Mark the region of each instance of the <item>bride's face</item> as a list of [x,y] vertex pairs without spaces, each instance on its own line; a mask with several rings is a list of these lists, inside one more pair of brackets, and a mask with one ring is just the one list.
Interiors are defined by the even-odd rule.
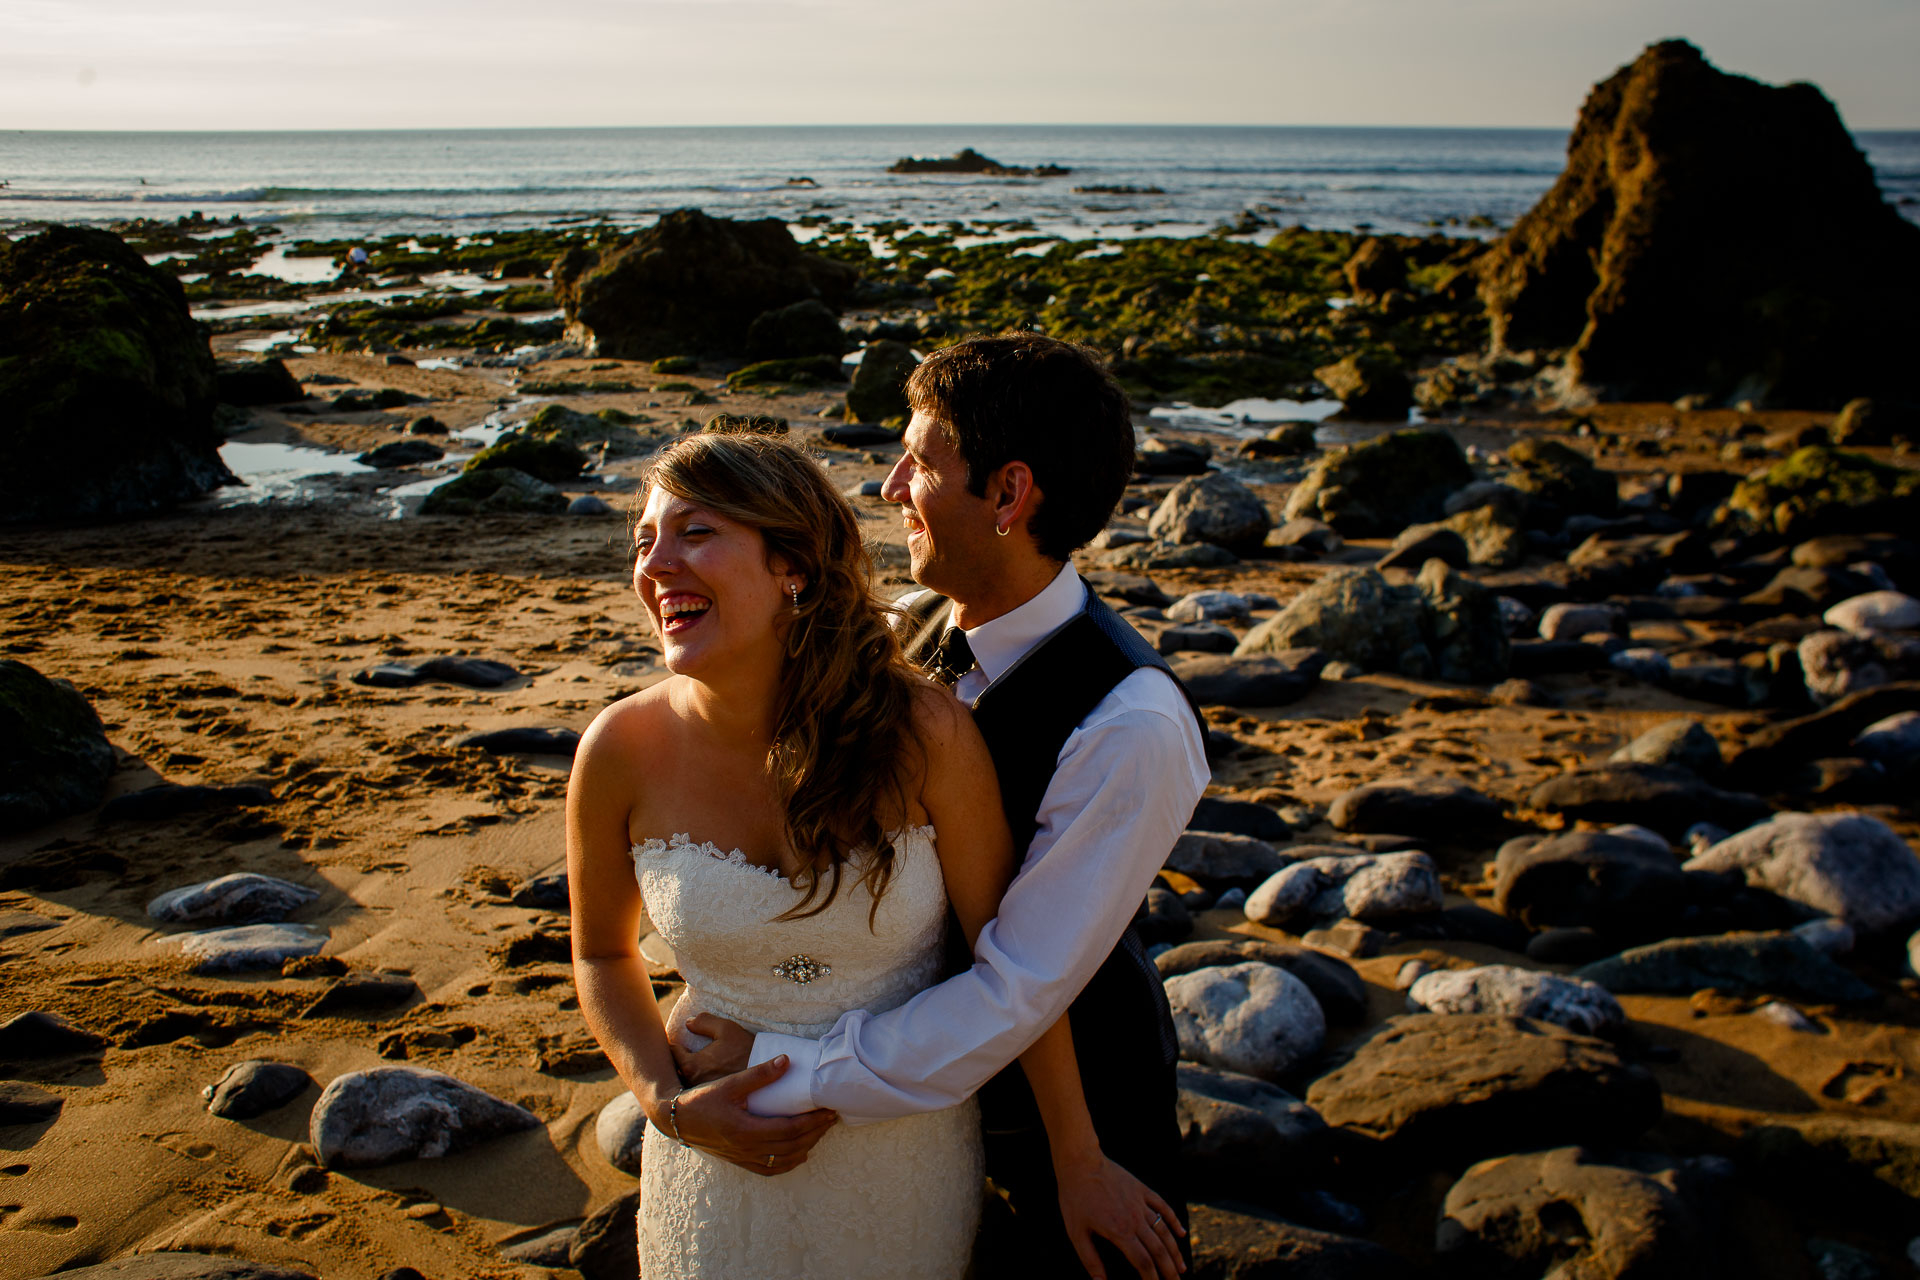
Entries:
[[694,675],[722,670],[760,651],[777,661],[782,651],[777,622],[791,606],[788,575],[768,563],[764,539],[757,529],[724,517],[657,487],[651,491],[636,533],[635,588],[662,640],[665,665],[676,674]]

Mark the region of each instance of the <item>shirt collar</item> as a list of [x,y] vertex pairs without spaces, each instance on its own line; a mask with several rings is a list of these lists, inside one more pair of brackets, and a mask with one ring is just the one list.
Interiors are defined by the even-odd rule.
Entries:
[[1087,588],[1070,562],[1038,594],[1011,611],[965,632],[977,666],[989,684],[997,680],[1023,657],[1084,609]]

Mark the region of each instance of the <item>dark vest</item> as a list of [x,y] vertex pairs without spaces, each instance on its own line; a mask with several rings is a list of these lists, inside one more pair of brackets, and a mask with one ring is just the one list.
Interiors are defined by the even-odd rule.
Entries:
[[[1067,738],[1117,685],[1136,670],[1150,666],[1173,675],[1160,655],[1125,621],[1089,591],[1086,608],[991,684],[974,705],[974,718],[994,761],[1018,865],[1038,828],[1038,812]],[[1178,1046],[1161,980],[1131,924],[1068,1011],[1095,1127],[1103,1128],[1103,1112],[1120,1124],[1137,1076],[1170,1072]],[[1020,1130],[1038,1125],[1037,1109],[1017,1062],[996,1076],[979,1094],[988,1130]],[[904,646],[909,657],[925,666],[950,622],[951,601],[930,593],[907,609]],[[971,963],[962,944],[959,966]]]

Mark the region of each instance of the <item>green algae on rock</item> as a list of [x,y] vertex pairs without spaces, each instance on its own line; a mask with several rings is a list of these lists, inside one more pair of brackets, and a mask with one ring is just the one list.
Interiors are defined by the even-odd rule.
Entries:
[[1529,435],[1515,442],[1506,453],[1512,469],[1506,480],[1507,485],[1556,506],[1568,514],[1580,513],[1611,517],[1618,508],[1617,481],[1614,473],[1597,468],[1581,451],[1554,440]]
[[422,515],[563,514],[568,506],[566,497],[549,483],[506,465],[479,470],[469,470],[429,492],[423,500],[420,510]]
[[1911,537],[1920,534],[1920,473],[1880,463],[1864,455],[1824,446],[1810,446],[1796,451],[1780,462],[1741,481],[1718,514],[1721,521],[1751,533],[1768,533],[1803,538],[1826,534],[1892,532]]
[[1330,452],[1318,460],[1304,481],[1289,495],[1284,514],[1287,519],[1308,516],[1322,520],[1347,537],[1390,537],[1410,524],[1437,521],[1443,516],[1446,496],[1474,480],[1473,471],[1458,443],[1445,432],[1405,430]]
[[12,243],[0,239],[0,434],[8,464],[0,478],[0,522],[107,520],[152,512],[236,481],[217,453],[221,438],[215,426],[216,368],[204,331],[190,316],[180,284],[108,231],[55,227]]
[[578,477],[588,464],[587,454],[556,430],[538,434],[524,433],[507,436],[473,456],[465,465],[464,473],[475,473],[493,469],[509,469],[524,473],[547,483],[562,483]]
[[911,349],[901,342],[883,340],[869,344],[855,372],[846,402],[850,421],[885,424],[903,418],[910,412],[905,390],[906,383],[919,362]]

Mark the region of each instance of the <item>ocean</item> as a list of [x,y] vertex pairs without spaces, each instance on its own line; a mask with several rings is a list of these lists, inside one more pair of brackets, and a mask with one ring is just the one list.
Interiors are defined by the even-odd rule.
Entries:
[[[717,215],[879,223],[1032,222],[1033,232],[1077,239],[1199,234],[1240,221],[1250,234],[1274,226],[1484,235],[1511,223],[1547,189],[1563,166],[1566,131],[1415,128],[993,126],[881,126],[260,133],[0,132],[0,233],[48,222],[91,224],[189,214],[278,226],[287,240],[477,233],[602,219],[637,227],[674,208],[697,207]],[[1883,189],[1907,216],[1920,222],[1920,132],[1865,132],[1855,136],[1878,172]],[[1009,165],[1069,165],[1072,174],[1054,179],[890,175],[886,166],[903,155],[949,155],[967,146]],[[1158,188],[1130,195],[1077,191],[1076,187]]]

